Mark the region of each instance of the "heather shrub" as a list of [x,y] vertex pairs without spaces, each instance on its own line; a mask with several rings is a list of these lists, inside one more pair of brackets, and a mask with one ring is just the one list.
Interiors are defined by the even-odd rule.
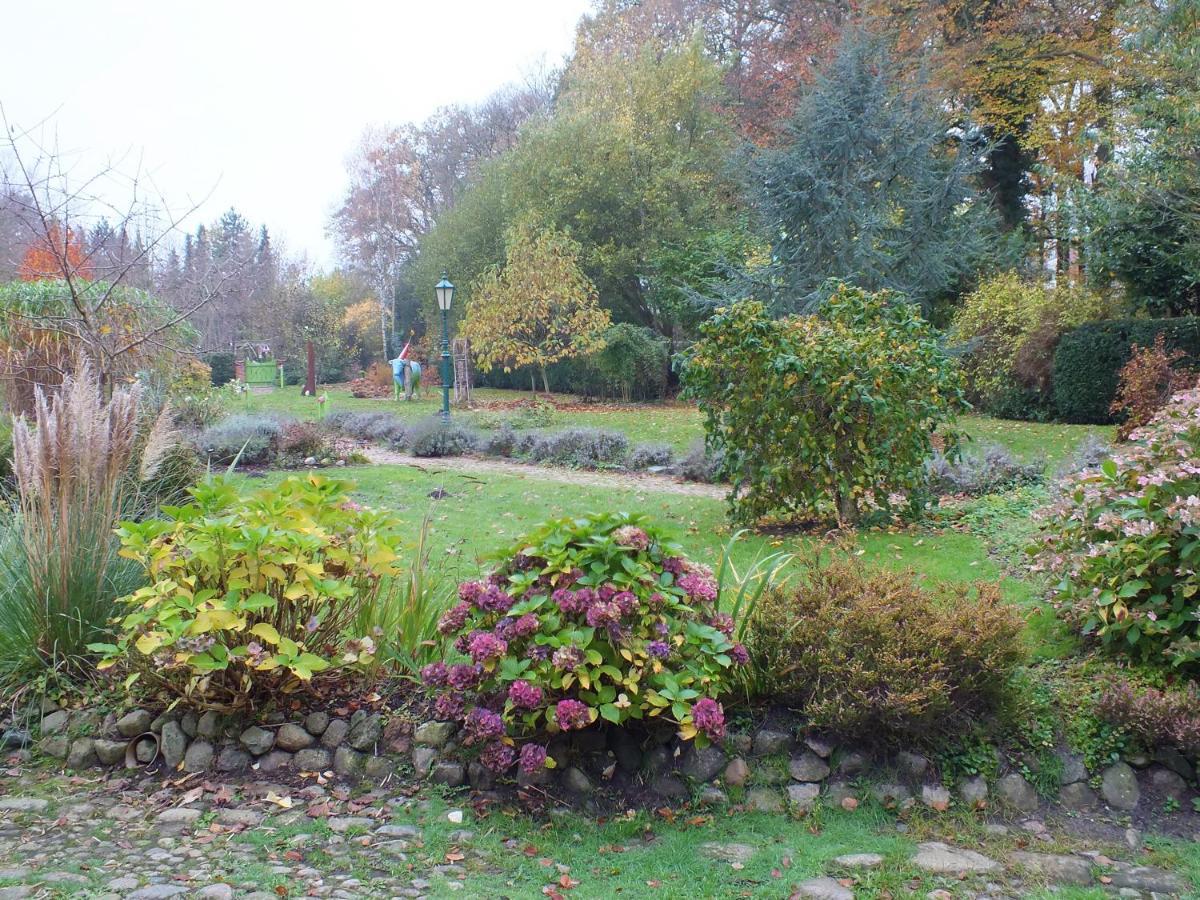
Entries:
[[[748,522],[773,514],[857,522],[864,510],[909,505],[925,480],[925,461],[933,451],[932,433],[966,408],[960,377],[953,362],[945,355],[933,330],[904,298],[884,292],[873,294],[842,284],[827,299],[817,314],[773,319],[759,302],[741,302],[717,312],[701,326],[702,338],[691,346],[680,374],[688,396],[696,400],[704,416],[709,449],[724,452],[720,471],[733,483],[728,502],[734,517]],[[946,452],[953,454],[958,443],[954,432],[942,432]]]
[[721,479],[721,472],[723,465],[724,451],[719,449],[711,452],[703,440],[693,443],[687,452],[679,461],[676,467],[677,474],[685,480],[706,483],[718,483]]
[[1058,501],[1042,513],[1041,540],[1032,549],[1034,571],[1047,571],[1057,579],[1052,594],[1061,614],[1082,633],[1098,640],[1104,647],[1149,662],[1194,668],[1200,657],[1200,620],[1197,616],[1197,592],[1200,580],[1195,571],[1200,551],[1200,389],[1180,393],[1142,429],[1131,433],[1132,442],[1096,468],[1066,477]]
[[1136,686],[1126,680],[1120,680],[1106,687],[1102,692],[1095,706],[1095,713],[1101,720],[1131,736],[1145,748],[1150,750],[1171,747],[1193,760],[1200,756],[1200,689],[1191,682],[1169,689]]
[[430,418],[414,424],[408,433],[407,440],[410,451],[416,457],[438,457],[459,456],[473,452],[477,448],[478,436],[471,430],[453,421],[447,423],[439,418]]
[[115,643],[94,643],[90,649],[105,655],[101,668],[122,664],[132,670],[126,684],[139,679],[169,696],[199,708],[236,710],[300,689],[318,673],[369,661],[375,651],[372,637],[352,631],[364,607],[376,604],[383,579],[395,573],[399,527],[391,516],[362,507],[350,500],[350,483],[314,476],[289,478],[277,485],[244,493],[228,478],[211,478],[193,489],[191,504],[163,510],[163,518],[124,523],[119,530],[123,556],[138,563],[150,583],[121,599],[125,607]]
[[384,443],[394,446],[404,445],[407,435],[407,430],[403,420],[393,414],[384,412],[360,412],[337,410],[324,417],[325,426],[359,440]]
[[669,444],[653,443],[635,445],[628,455],[626,464],[628,468],[635,470],[641,470],[653,467],[666,467],[671,465],[673,461],[673,449]]
[[497,773],[507,772],[519,757],[521,771],[530,774],[546,764],[545,740],[556,733],[585,729],[600,720],[618,725],[664,721],[674,723],[683,739],[695,739],[701,746],[724,737],[724,712],[717,699],[730,681],[732,667],[746,660],[745,650],[733,640],[734,620],[719,611],[717,581],[709,570],[686,559],[678,547],[640,516],[600,514],[551,521],[520,540],[484,580],[460,584],[459,602],[442,617],[440,629],[469,660],[453,664],[435,663],[423,669],[423,681],[437,690],[436,717],[463,723],[464,745],[479,748],[482,763]]
[[284,428],[283,424],[274,418],[244,414],[236,414],[205,429],[193,439],[193,443],[199,453],[212,463],[220,465],[232,463],[236,460],[243,464],[267,464],[277,455]]
[[1120,420],[1116,438],[1121,441],[1127,440],[1132,432],[1148,423],[1157,411],[1166,405],[1173,393],[1185,387],[1186,376],[1174,367],[1187,355],[1181,350],[1166,350],[1163,334],[1155,335],[1154,345],[1146,348],[1133,343],[1131,357],[1119,373],[1117,391],[1109,411]]
[[762,692],[799,710],[812,726],[856,742],[885,746],[936,746],[942,739],[963,733],[999,710],[1011,677],[1022,660],[1021,619],[1002,601],[995,585],[920,587],[910,574],[869,570],[851,554],[840,551],[814,553],[797,577],[785,587],[766,592],[749,624],[748,641],[755,681]]
[[1022,484],[1040,481],[1045,467],[1044,461],[1023,463],[1014,458],[1009,450],[999,445],[990,444],[978,451],[962,453],[957,459],[949,459],[940,452],[935,452],[926,465],[929,477],[929,489],[936,494],[966,494],[972,496],[981,496]]
[[622,433],[590,428],[574,428],[545,434],[526,434],[519,438],[514,449],[514,454],[541,463],[549,463],[582,468],[602,468],[623,465],[628,451],[628,438]]
[[518,435],[508,423],[503,423],[495,430],[484,434],[480,439],[480,451],[489,456],[512,457],[518,441]]
[[310,457],[320,458],[332,453],[333,448],[326,429],[316,422],[289,422],[283,426],[279,441],[279,453],[284,456],[299,460]]

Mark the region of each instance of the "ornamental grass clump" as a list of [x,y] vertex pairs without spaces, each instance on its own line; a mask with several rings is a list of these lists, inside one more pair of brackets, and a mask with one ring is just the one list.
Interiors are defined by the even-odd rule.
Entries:
[[212,478],[193,489],[193,501],[183,507],[163,509],[164,518],[121,525],[121,555],[138,563],[151,583],[121,599],[128,611],[120,620],[116,644],[93,644],[92,649],[105,655],[101,668],[123,665],[132,671],[125,683],[140,679],[168,696],[198,708],[234,711],[298,690],[319,673],[371,664],[378,635],[357,633],[364,607],[376,605],[385,580],[395,574],[400,527],[391,515],[360,506],[350,498],[351,483],[315,476],[288,478],[278,485],[247,492],[230,479]]
[[1131,444],[1121,447],[1098,467],[1065,478],[1059,500],[1041,514],[1043,533],[1032,549],[1034,571],[1048,571],[1056,580],[1051,594],[1063,617],[1076,628],[1109,649],[1143,661],[1196,670],[1200,662],[1200,629],[1197,564],[1200,560],[1200,392],[1199,388],[1180,393],[1144,427],[1130,433]]
[[733,679],[733,668],[749,660],[745,649],[734,640],[734,619],[718,609],[718,582],[710,570],[685,558],[678,547],[639,516],[604,514],[551,521],[523,539],[485,579],[459,585],[459,602],[443,615],[439,629],[467,659],[456,663],[433,662],[422,671],[423,680],[436,690],[435,715],[462,723],[465,745],[478,748],[482,764],[500,774],[516,763],[528,775],[547,765],[546,740],[555,734],[587,729],[602,720],[614,725],[658,721],[674,722],[681,737],[705,745],[724,736],[724,712],[717,699]]

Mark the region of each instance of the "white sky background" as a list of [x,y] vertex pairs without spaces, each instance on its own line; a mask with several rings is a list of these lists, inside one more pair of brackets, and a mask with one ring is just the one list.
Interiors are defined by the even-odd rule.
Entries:
[[45,119],[39,138],[57,144],[80,177],[111,161],[125,174],[141,169],[176,210],[212,194],[185,227],[190,231],[233,205],[254,224],[265,223],[277,241],[324,267],[334,262],[333,245],[325,234],[326,221],[345,187],[344,162],[367,125],[422,120],[441,105],[478,102],[499,87],[545,65],[558,65],[571,47],[575,24],[591,4],[586,0],[364,0],[319,3],[314,0],[205,0],[5,0],[0,6],[0,101],[11,124],[26,129]]

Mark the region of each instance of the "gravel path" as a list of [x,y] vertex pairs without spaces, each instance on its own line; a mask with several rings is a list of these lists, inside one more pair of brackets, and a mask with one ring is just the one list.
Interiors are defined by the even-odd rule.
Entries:
[[576,470],[563,467],[524,464],[508,461],[470,457],[421,458],[372,446],[360,450],[373,463],[378,464],[410,466],[430,473],[460,472],[478,475],[495,474],[583,486],[658,492],[723,500],[726,493],[725,486],[680,481],[665,476],[642,473]]

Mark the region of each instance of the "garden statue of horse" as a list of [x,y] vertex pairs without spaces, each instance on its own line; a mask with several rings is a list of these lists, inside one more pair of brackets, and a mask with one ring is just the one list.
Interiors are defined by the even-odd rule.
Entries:
[[419,399],[422,369],[419,363],[399,356],[391,361],[393,371],[394,391],[394,399],[399,401],[401,388],[403,387],[405,401],[411,401],[416,393]]

